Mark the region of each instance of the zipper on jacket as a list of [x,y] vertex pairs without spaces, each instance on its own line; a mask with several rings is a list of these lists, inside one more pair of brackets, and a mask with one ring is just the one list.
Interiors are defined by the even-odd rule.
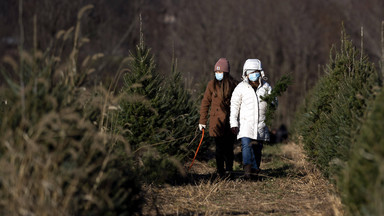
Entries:
[[257,114],[256,125],[256,139],[260,138],[258,136],[258,130],[259,116],[260,112],[259,114],[259,104],[258,95],[257,93],[258,87],[255,91],[257,106],[257,112],[258,116]]

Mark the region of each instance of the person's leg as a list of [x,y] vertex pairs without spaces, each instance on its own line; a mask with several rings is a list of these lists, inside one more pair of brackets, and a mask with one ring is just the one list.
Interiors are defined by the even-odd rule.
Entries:
[[261,162],[262,153],[263,145],[263,141],[255,141],[257,142],[252,145],[252,146],[255,156],[256,163],[258,168],[260,168]]
[[235,136],[231,134],[227,134],[224,138],[223,145],[224,143],[224,153],[225,167],[226,171],[232,171],[233,169],[234,153],[233,146],[234,148],[234,143],[236,140],[236,136]]
[[243,163],[245,173],[245,177],[248,178],[250,177],[251,169],[258,169],[255,159],[255,156],[253,150],[251,146],[251,141],[253,141],[249,138],[241,138],[242,145],[242,149]]
[[219,175],[224,175],[225,171],[224,166],[224,154],[223,141],[224,141],[223,137],[215,137],[216,150],[215,154],[216,158],[216,162],[217,172]]
[[251,159],[252,157],[251,152],[249,146],[249,145],[251,141],[251,139],[249,138],[243,137],[242,139],[241,137],[242,150],[242,154],[243,164],[244,166],[250,164],[251,164]]

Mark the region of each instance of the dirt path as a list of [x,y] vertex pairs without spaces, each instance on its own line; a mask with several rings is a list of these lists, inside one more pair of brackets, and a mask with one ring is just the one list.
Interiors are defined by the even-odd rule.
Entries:
[[213,174],[215,169],[206,163],[196,162],[189,177],[190,181],[184,184],[173,186],[169,185],[161,187],[146,186],[147,196],[147,202],[143,210],[143,215],[342,215],[340,202],[337,196],[333,195],[333,186],[323,179],[320,174],[306,163],[300,147],[291,143],[264,147],[263,152],[262,166],[263,170],[256,181],[246,181],[242,179],[243,172],[241,170],[235,171],[231,178],[219,179]]

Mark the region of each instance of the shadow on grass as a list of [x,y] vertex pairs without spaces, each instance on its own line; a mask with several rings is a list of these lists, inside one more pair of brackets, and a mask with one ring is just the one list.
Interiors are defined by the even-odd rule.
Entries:
[[[195,211],[194,212],[182,213],[170,214],[166,214],[166,216],[173,216],[177,215],[182,216],[201,215],[205,215],[205,212],[201,212]],[[220,214],[225,215],[247,215],[250,213],[246,211],[228,211],[226,212],[220,212]]]
[[262,181],[273,178],[285,178],[289,176],[292,176],[293,172],[292,171],[293,166],[292,165],[284,164],[283,166],[275,168],[271,168],[263,170],[257,178],[258,181]]
[[[188,173],[185,177],[181,176],[177,179],[172,182],[167,182],[174,186],[186,185],[189,184],[193,185],[197,185],[202,182],[212,182],[212,183],[223,180],[244,180],[244,171],[233,171],[228,173],[224,176],[220,176],[216,173],[200,174],[192,173]],[[284,178],[298,175],[293,171],[293,165],[285,164],[283,166],[275,168],[271,168],[263,170],[257,175],[252,175],[251,181],[262,181],[273,178]]]
[[283,166],[275,168],[271,168],[263,170],[262,174],[268,176],[268,177],[279,178],[283,178],[292,175],[292,171],[293,165],[285,164]]
[[[296,173],[292,164],[288,164],[283,162],[277,157],[275,152],[263,152],[262,159],[262,164],[268,163],[272,162],[275,167],[263,169],[259,175],[253,175],[252,178],[253,181],[261,181],[273,178],[284,178],[289,177],[300,176],[300,174]],[[222,180],[244,180],[244,171],[240,170],[236,170],[224,176],[220,176],[216,173],[201,174],[193,173],[189,173],[185,176],[180,176],[176,179],[172,179],[172,181],[167,183],[174,186],[179,185],[185,185],[189,184],[193,185],[197,185],[202,182],[216,182]],[[215,158],[215,154],[214,149],[211,145],[207,150],[203,151],[201,155],[199,155],[199,160],[202,161],[207,162]],[[241,151],[234,151],[234,161],[241,165],[242,163],[242,155]],[[242,146],[238,142],[235,146]]]

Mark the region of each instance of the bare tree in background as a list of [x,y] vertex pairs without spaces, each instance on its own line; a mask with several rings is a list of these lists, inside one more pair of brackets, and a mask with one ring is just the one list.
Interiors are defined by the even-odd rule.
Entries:
[[[255,1],[231,1],[227,0],[221,1],[216,0],[208,1],[195,0],[197,1],[177,1],[177,7],[172,7],[175,1],[167,1],[167,8],[175,14],[177,22],[169,34],[169,44],[173,43],[175,52],[187,79],[188,87],[192,89],[200,89],[212,76],[212,66],[217,59],[224,56],[228,58],[231,64],[231,74],[239,79],[244,61],[249,58],[257,58],[261,60],[272,85],[283,73],[292,73],[295,83],[281,99],[276,120],[277,125],[282,123],[289,125],[299,104],[309,90],[315,83],[321,73],[323,67],[328,61],[331,45],[339,42],[341,26],[343,21],[348,32],[360,42],[359,31],[361,25],[366,25],[367,36],[371,39],[366,47],[368,53],[374,58],[380,56],[379,46],[375,46],[379,41],[380,20],[383,19],[383,4],[376,0],[370,0],[368,4],[352,1],[342,1],[328,0],[319,2],[286,0],[270,1],[265,0]],[[375,8],[372,13],[371,8]]]
[[[112,76],[108,74],[115,59],[128,55],[138,42],[139,34],[139,15],[142,15],[144,39],[155,55],[159,71],[164,74],[170,72],[172,56],[178,58],[178,67],[183,73],[185,79],[186,87],[198,95],[208,81],[213,77],[213,66],[219,57],[226,57],[230,62],[232,75],[240,81],[242,66],[247,58],[260,58],[272,85],[283,73],[292,73],[295,83],[281,99],[276,119],[276,126],[283,123],[289,126],[295,111],[308,91],[315,83],[321,74],[322,66],[328,62],[331,45],[339,42],[342,21],[348,33],[359,47],[360,41],[360,28],[364,26],[364,50],[375,63],[380,59],[380,26],[384,16],[384,2],[380,0],[369,0],[365,1],[343,0],[305,1],[283,0],[272,1],[264,0],[249,1],[245,0],[212,0],[208,1],[200,0],[134,0],[130,1],[120,0],[111,1],[103,0],[80,0],[71,2],[55,0],[41,0],[37,1],[25,1],[25,23],[26,48],[31,47],[33,29],[32,18],[36,13],[38,30],[38,45],[41,50],[48,48],[52,39],[59,30],[68,28],[73,25],[76,19],[75,12],[83,6],[90,3],[96,6],[84,21],[84,34],[93,42],[82,49],[89,54],[100,52],[110,59],[111,65],[100,65],[95,73],[95,80],[101,81]],[[0,56],[10,52],[18,44],[17,15],[17,1],[3,0],[0,4]]]

